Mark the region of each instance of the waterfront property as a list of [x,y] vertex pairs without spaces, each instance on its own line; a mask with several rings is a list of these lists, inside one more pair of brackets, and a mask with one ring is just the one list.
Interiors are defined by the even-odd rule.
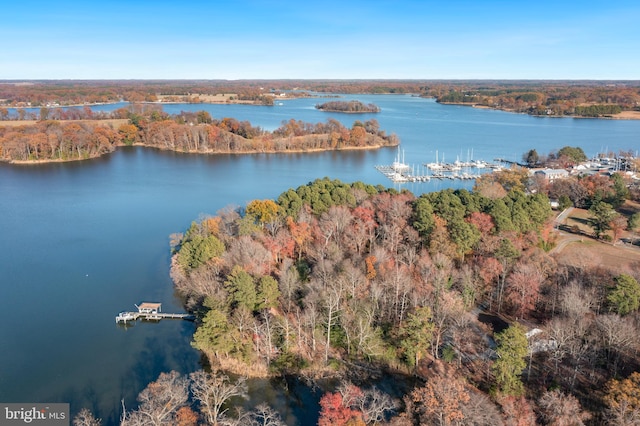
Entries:
[[[272,199],[287,190],[325,176],[343,181],[388,186],[393,182],[373,167],[377,164],[392,165],[398,148],[293,154],[232,156],[226,155],[200,156],[125,146],[110,155],[80,163],[54,163],[23,167],[0,163],[0,217],[0,234],[13,245],[0,257],[0,267],[7,281],[0,299],[0,336],[6,349],[1,352],[0,401],[64,400],[71,403],[71,413],[83,407],[95,407],[105,426],[119,426],[122,401],[133,407],[139,392],[162,372],[174,370],[187,374],[201,367],[200,354],[191,346],[193,323],[165,320],[124,334],[122,323],[115,327],[108,320],[114,312],[138,310],[132,303],[162,301],[162,312],[185,312],[169,277],[168,235],[186,229],[197,214],[212,214],[228,206],[240,206],[253,199]],[[474,146],[472,159],[504,157],[516,160],[533,147],[541,154],[565,146],[580,146],[590,158],[607,146],[607,152],[637,147],[640,121],[539,118],[526,115],[437,104],[433,100],[401,95],[358,96],[362,101],[378,103],[382,111],[375,116],[381,128],[398,133],[407,164],[416,163],[416,174],[433,174],[421,165],[446,150],[450,162]],[[354,116],[317,111],[314,106],[318,99],[295,99],[276,107],[192,104],[163,104],[165,112],[208,110],[213,117],[231,117],[273,130],[292,117],[310,123],[334,117],[350,127]],[[250,403],[270,402],[273,395],[300,420],[312,417],[278,384],[272,387],[250,383]],[[472,189],[473,181],[431,178],[429,182],[401,184],[416,195],[448,188]],[[29,300],[30,309],[39,315],[24,316],[22,300]],[[120,104],[93,108],[96,112],[126,107]],[[101,303],[86,303],[87,298]]]

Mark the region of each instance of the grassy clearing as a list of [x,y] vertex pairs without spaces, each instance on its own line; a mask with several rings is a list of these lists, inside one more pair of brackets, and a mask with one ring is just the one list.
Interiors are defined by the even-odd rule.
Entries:
[[[590,224],[591,213],[584,209],[574,209],[564,222],[569,227],[575,227],[583,232],[583,235],[560,232],[557,239],[557,249],[554,255],[559,263],[580,267],[599,266],[619,273],[624,272],[640,271],[640,247],[618,242],[614,245],[611,243],[599,241],[592,238],[593,230]],[[626,215],[640,210],[640,204],[628,201],[619,211]],[[621,235],[622,239],[634,237],[632,233],[626,232]]]

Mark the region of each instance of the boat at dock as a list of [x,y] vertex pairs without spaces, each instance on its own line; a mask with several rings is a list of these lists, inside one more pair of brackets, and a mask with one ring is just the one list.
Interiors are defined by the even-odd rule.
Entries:
[[393,165],[389,166],[379,165],[374,167],[393,182],[397,183],[404,182],[426,182],[430,180],[430,176],[425,174],[418,174],[415,172],[415,168],[408,166],[400,170]]
[[402,159],[400,148],[399,146],[397,156],[394,160],[391,165],[378,165],[374,167],[394,183],[413,182],[424,182],[429,181],[430,177],[426,174],[416,173],[415,166],[410,166],[404,162],[404,152],[402,152]]
[[402,160],[401,162],[400,155],[400,148],[398,145],[398,153],[396,158],[392,164],[391,167],[394,171],[400,173],[406,171],[410,169],[410,166],[404,163],[404,152],[403,150],[402,156]]

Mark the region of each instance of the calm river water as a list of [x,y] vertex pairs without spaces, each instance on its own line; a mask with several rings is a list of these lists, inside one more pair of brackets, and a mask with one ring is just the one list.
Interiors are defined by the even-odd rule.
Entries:
[[[349,182],[359,180],[372,184],[393,185],[373,167],[393,162],[397,149],[351,152],[278,155],[213,156],[176,154],[141,148],[126,148],[106,157],[78,163],[19,166],[0,164],[0,234],[5,242],[0,264],[0,402],[71,402],[72,412],[88,406],[109,425],[117,422],[122,398],[133,408],[136,394],[163,371],[176,370],[187,373],[199,368],[199,354],[190,347],[193,323],[165,320],[155,324],[139,323],[127,329],[116,325],[113,320],[118,311],[134,309],[134,302],[161,301],[165,312],[181,312],[169,275],[169,234],[183,231],[202,214],[211,214],[228,205],[242,205],[251,200],[277,197],[283,191],[325,176]],[[435,160],[436,151],[448,161],[469,158],[491,160],[497,156],[519,161],[524,152],[534,147],[541,155],[566,145],[582,147],[589,156],[604,150],[637,150],[640,146],[640,121],[541,118],[456,106],[444,106],[427,99],[401,95],[346,96],[380,106],[382,113],[358,116],[323,113],[313,107],[323,99],[296,99],[271,107],[231,105],[165,105],[166,112],[207,109],[215,118],[232,117],[272,130],[288,119],[318,122],[333,117],[350,126],[354,120],[378,119],[381,128],[399,135],[406,163],[418,165]],[[278,385],[254,381],[253,393],[283,412],[289,424],[316,424],[312,416],[318,396],[303,388],[303,401],[285,398]],[[404,184],[416,194],[456,185],[471,188],[472,183],[437,182]]]

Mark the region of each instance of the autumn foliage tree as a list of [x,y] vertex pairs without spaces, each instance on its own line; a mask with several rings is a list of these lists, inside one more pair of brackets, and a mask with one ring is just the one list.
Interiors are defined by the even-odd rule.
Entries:
[[40,161],[63,160],[79,160],[96,157],[113,151],[121,142],[121,134],[108,125],[85,122],[70,122],[45,121],[30,125],[11,127],[0,127],[0,149],[1,159],[7,161]]
[[533,263],[525,262],[519,262],[514,268],[514,270],[507,279],[507,287],[506,294],[507,300],[511,305],[517,317],[522,318],[526,317],[529,313],[535,309],[541,288],[546,278],[543,272],[538,269]]
[[616,379],[612,379],[607,385],[607,391],[604,397],[604,401],[608,408],[608,414],[612,424],[621,425],[637,425],[640,421],[640,373],[634,371],[628,378],[620,380]]
[[321,412],[318,422],[318,426],[360,426],[365,424],[362,418],[362,413],[346,405],[342,395],[338,392],[334,393],[329,392],[324,394],[320,401]]
[[414,390],[411,394],[411,401],[415,418],[421,425],[449,426],[463,424],[465,418],[463,406],[470,401],[470,396],[463,382],[456,378],[436,376],[428,381],[425,385]]
[[267,224],[271,223],[277,219],[278,215],[279,207],[274,201],[270,200],[253,200],[247,204],[246,210],[246,214],[253,218],[262,228]]

